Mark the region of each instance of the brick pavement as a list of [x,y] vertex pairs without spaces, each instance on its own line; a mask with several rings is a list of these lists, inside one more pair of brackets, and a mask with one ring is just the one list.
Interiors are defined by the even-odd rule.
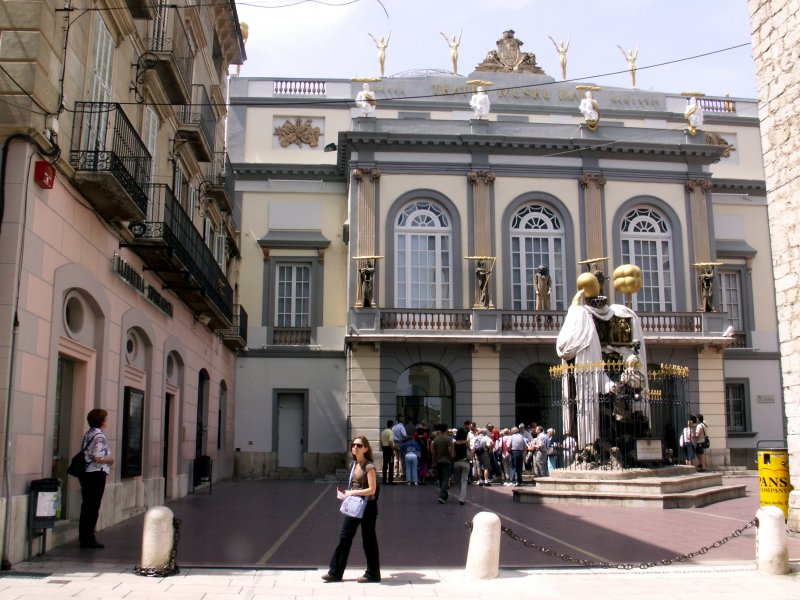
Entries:
[[562,598],[595,596],[625,599],[639,595],[654,599],[683,597],[686,590],[701,590],[706,599],[741,594],[751,597],[800,598],[800,539],[790,538],[791,575],[773,578],[754,571],[755,533],[751,528],[733,541],[687,563],[642,570],[567,568],[562,561],[526,548],[504,535],[501,542],[501,571],[498,580],[472,582],[463,571],[469,538],[464,524],[482,509],[498,513],[502,523],[530,540],[578,558],[630,562],[660,560],[710,544],[753,518],[758,506],[757,481],[749,477],[747,497],[698,509],[672,510],[572,506],[556,507],[513,503],[508,487],[469,488],[467,506],[437,504],[433,486],[384,488],[380,499],[379,535],[382,551],[383,584],[365,586],[354,581],[363,571],[363,554],[356,540],[344,583],[325,584],[320,579],[337,538],[339,519],[333,486],[308,482],[270,481],[233,481],[215,485],[213,494],[196,494],[169,504],[183,523],[178,555],[181,573],[165,578],[147,578],[134,575],[131,568],[138,563],[142,517],[135,518],[99,533],[107,548],[83,552],[71,543],[34,560],[17,564],[11,573],[0,573],[0,598],[14,600],[73,598],[182,599],[244,598],[418,598],[443,597],[496,598],[497,592],[558,594]]

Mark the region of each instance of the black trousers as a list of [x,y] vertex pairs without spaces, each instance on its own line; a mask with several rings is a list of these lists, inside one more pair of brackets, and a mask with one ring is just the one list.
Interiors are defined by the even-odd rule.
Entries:
[[437,474],[437,478],[440,488],[439,498],[446,501],[449,497],[448,488],[452,465],[450,462],[441,462],[436,464]]
[[103,471],[85,473],[80,479],[82,499],[79,526],[79,540],[81,544],[91,544],[96,542],[95,535],[95,530],[99,515],[100,506],[104,492],[107,474]]
[[342,578],[346,567],[353,540],[360,524],[362,532],[362,541],[367,564],[365,576],[375,579],[380,579],[379,551],[376,530],[376,523],[378,514],[377,501],[373,500],[367,502],[363,519],[359,519],[345,516],[340,535],[340,539],[331,559],[329,574],[337,578]]
[[385,485],[393,483],[393,462],[394,452],[392,446],[381,446],[383,454],[382,477],[382,483]]

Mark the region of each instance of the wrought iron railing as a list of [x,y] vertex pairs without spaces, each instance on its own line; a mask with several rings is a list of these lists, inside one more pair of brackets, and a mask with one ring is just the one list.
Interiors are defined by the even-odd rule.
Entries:
[[76,102],[70,158],[71,164],[76,171],[108,172],[118,181],[141,210],[145,209],[147,202],[145,187],[150,180],[152,158],[144,143],[118,103]]
[[205,86],[196,83],[192,87],[192,103],[178,108],[178,118],[181,123],[194,125],[198,125],[209,150],[213,153],[215,145],[215,140],[216,118],[207,92]]
[[274,327],[272,344],[284,346],[286,345],[297,346],[301,345],[305,346],[311,344],[311,328],[282,327]]
[[151,35],[146,38],[145,43],[148,51],[156,53],[171,53],[179,75],[187,89],[192,82],[194,55],[180,12],[174,6],[162,4],[157,7],[157,13],[152,23]]
[[747,334],[744,332],[735,332],[733,335],[733,342],[730,347],[733,348],[748,348],[747,341]]
[[167,244],[193,277],[202,287],[203,293],[214,302],[222,314],[228,321],[232,321],[233,292],[227,278],[200,234],[183,208],[174,196],[172,191],[166,184],[152,184],[149,188],[150,203],[147,208],[148,221],[141,223],[142,233],[135,235],[140,239],[162,239]]
[[469,331],[472,325],[471,320],[472,311],[462,310],[442,309],[438,310],[430,309],[382,309],[380,315],[380,329],[389,330],[454,331]]
[[684,460],[679,441],[680,433],[689,420],[688,381],[689,369],[678,365],[663,365],[648,372],[646,380],[640,363],[607,361],[582,365],[561,365],[550,368],[551,381],[550,404],[545,423],[556,431],[556,467],[563,469],[588,470],[618,470],[649,465],[675,464]]
[[247,340],[248,314],[242,305],[238,304],[234,304],[232,314],[231,327],[217,330],[215,332],[224,337],[231,337],[235,336],[240,338],[246,346]]
[[[206,179],[204,193],[210,193],[223,192],[227,198],[228,202],[232,203],[234,198],[235,184],[233,168],[228,156],[227,152],[219,152],[214,154],[214,159],[209,165]],[[232,205],[228,207],[222,207],[228,210],[232,210]]]

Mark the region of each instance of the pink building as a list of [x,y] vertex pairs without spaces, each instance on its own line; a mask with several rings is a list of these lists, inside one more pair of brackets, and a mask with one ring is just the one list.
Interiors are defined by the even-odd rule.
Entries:
[[71,14],[46,3],[14,3],[14,10],[0,11],[0,62],[7,77],[0,78],[0,139],[3,143],[0,212],[0,430],[7,491],[0,502],[4,563],[24,559],[28,540],[28,496],[32,481],[53,478],[61,482],[48,547],[76,539],[81,486],[65,473],[70,457],[80,449],[88,411],[97,406],[109,411],[106,432],[115,462],[103,497],[98,530],[233,473],[234,360],[246,341],[246,313],[237,305],[238,247],[232,175],[223,143],[228,65],[244,61],[244,45],[234,3],[197,6],[178,1],[178,7],[130,1],[126,10],[90,11],[77,20],[72,14],[64,45],[60,22]]

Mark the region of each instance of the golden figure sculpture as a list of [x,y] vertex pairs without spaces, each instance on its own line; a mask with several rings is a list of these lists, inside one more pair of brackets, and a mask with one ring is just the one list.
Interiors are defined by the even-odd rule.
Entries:
[[377,38],[370,33],[369,34],[378,49],[378,57],[380,68],[380,73],[381,77],[384,77],[384,71],[386,54],[386,50],[388,46],[391,35],[391,30],[386,38],[381,37],[379,41]]
[[548,36],[551,41],[559,54],[559,60],[561,68],[562,74],[562,80],[566,82],[567,56],[567,52],[569,48],[571,37],[567,40],[565,45],[562,39],[559,44],[555,41],[553,37]]
[[[243,42],[246,45],[249,34],[249,25],[245,22],[240,22],[239,24]],[[240,63],[236,68],[236,77],[240,77],[241,65]]]
[[636,89],[636,62],[638,55],[638,43],[635,50],[632,49],[626,52],[622,46],[618,45],[618,47],[621,51],[627,62],[632,82],[632,87]]
[[457,64],[458,62],[458,47],[459,47],[463,31],[463,29],[456,38],[455,34],[450,40],[443,32],[440,32],[444,38],[451,50],[451,57],[453,68],[453,74],[456,75],[458,74]]

